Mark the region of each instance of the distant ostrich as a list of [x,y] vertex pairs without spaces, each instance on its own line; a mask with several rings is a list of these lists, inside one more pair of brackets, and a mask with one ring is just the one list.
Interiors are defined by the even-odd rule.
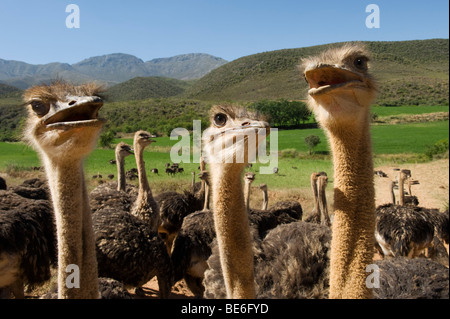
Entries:
[[22,197],[10,190],[0,190],[0,298],[9,298],[11,292],[16,298],[24,298],[24,284],[32,285],[41,284],[50,279],[50,272],[52,267],[56,266],[57,255],[56,248],[56,228],[51,203],[47,200],[38,200]]
[[259,187],[262,192],[263,196],[263,202],[261,210],[267,210],[268,206],[268,199],[267,184],[260,184],[260,186]]
[[[389,204],[385,204],[377,207],[376,212],[376,220],[375,237],[378,244],[382,250],[384,256],[404,256],[410,258],[418,257],[423,251],[423,250],[431,245],[434,236],[435,228],[435,220],[433,217],[439,211],[416,206],[409,206]],[[403,199],[403,181],[405,177],[405,173],[400,171],[399,186],[400,203],[404,203]]]
[[331,225],[330,218],[328,213],[328,209],[326,195],[326,189],[328,182],[328,178],[326,175],[323,175],[319,176],[317,181],[318,195],[318,200],[321,216],[321,223],[322,225],[330,227]]
[[116,144],[115,153],[117,165],[117,170],[118,182],[110,182],[97,186],[90,194],[90,205],[93,212],[106,207],[114,206],[121,210],[130,211],[131,208],[137,196],[137,192],[136,187],[126,184],[125,175],[125,158],[133,154],[131,146],[123,142]]
[[149,224],[152,230],[157,232],[160,221],[160,214],[158,205],[154,199],[148,180],[145,168],[145,163],[143,158],[143,154],[145,147],[156,141],[149,138],[153,135],[144,131],[136,131],[134,138],[134,148],[139,180],[139,190],[138,195],[131,209],[131,214],[141,219]]
[[[310,179],[311,183],[311,187],[313,191],[314,206],[313,210],[311,214],[308,218],[305,219],[305,221],[314,223],[321,224],[323,221],[322,222],[323,213],[319,204],[320,197],[319,194],[318,180],[320,176],[326,176],[328,175],[324,172],[313,172],[311,175]],[[327,224],[327,221],[324,221],[324,223]]]
[[94,230],[96,237],[96,242],[98,265],[100,276],[113,278],[121,282],[127,287],[136,287],[136,294],[143,294],[141,286],[157,275],[161,298],[167,298],[172,284],[172,275],[170,259],[165,248],[164,243],[159,237],[157,233],[159,221],[159,209],[153,198],[145,170],[143,155],[144,148],[154,142],[148,132],[142,131],[136,131],[134,139],[134,147],[139,175],[139,191],[138,196],[133,205],[131,213],[116,206],[106,207],[93,213]]
[[279,201],[272,205],[268,209],[268,189],[267,184],[260,184],[259,188],[263,194],[263,198],[262,211],[267,211],[274,214],[274,215],[279,217],[280,215],[289,216],[297,221],[302,219],[303,212],[301,204],[296,201]]

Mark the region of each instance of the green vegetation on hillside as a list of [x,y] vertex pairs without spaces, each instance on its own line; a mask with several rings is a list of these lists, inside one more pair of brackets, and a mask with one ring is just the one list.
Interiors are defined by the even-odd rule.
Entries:
[[[390,42],[364,42],[372,54],[371,70],[380,83],[381,93],[375,104],[382,105],[416,105],[420,104],[437,105],[448,105],[449,45],[449,39],[434,39],[428,40]],[[281,50],[261,53],[241,58],[231,62],[209,73],[199,80],[188,92],[188,96],[201,99],[220,100],[251,101],[285,98],[291,100],[300,100],[306,97],[307,86],[298,68],[302,58],[316,54],[328,48],[343,45],[340,43],[331,44],[302,48]]]
[[176,99],[172,98],[166,99],[151,99],[132,101],[106,103],[104,107],[100,110],[100,115],[108,120],[105,126],[105,131],[110,130],[117,132],[131,133],[143,128],[154,134],[160,135],[169,135],[174,128],[182,127],[192,131],[194,120],[201,120],[203,129],[208,125],[208,112],[212,105],[208,102],[183,99]]
[[153,98],[166,98],[180,95],[185,92],[186,89],[191,86],[192,81],[185,81],[174,79],[159,77],[137,77],[125,82],[110,87],[105,94],[107,99],[113,101],[120,101],[139,100]]

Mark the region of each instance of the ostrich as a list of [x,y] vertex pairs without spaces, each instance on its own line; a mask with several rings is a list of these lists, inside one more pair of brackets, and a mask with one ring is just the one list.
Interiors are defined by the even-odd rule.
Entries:
[[137,198],[135,201],[131,210],[131,214],[142,219],[144,221],[150,224],[151,228],[156,232],[158,229],[160,218],[159,207],[153,197],[147,177],[143,155],[144,148],[155,141],[149,138],[152,136],[147,132],[143,131],[136,131],[134,138],[134,148],[139,179],[139,190]]
[[126,184],[125,175],[125,158],[133,154],[131,146],[123,142],[116,144],[115,153],[116,158],[118,182],[105,183],[92,190],[89,196],[90,198],[90,204],[93,212],[103,208],[113,206],[129,212],[136,198],[135,192],[136,193],[135,187]]
[[[56,222],[58,249],[58,298],[71,298],[94,299],[100,297],[96,255],[91,213],[84,177],[83,160],[93,149],[104,121],[98,118],[98,112],[103,104],[102,100],[98,97],[99,87],[94,84],[88,84],[76,86],[63,82],[56,82],[51,85],[45,85],[35,86],[25,91],[24,97],[29,111],[24,135],[26,139],[38,152],[44,164],[51,194]],[[76,279],[71,285],[67,284],[75,274]]]
[[375,265],[379,268],[379,287],[374,288],[374,298],[381,299],[449,299],[449,273],[448,268],[441,264],[426,258],[417,258],[411,259],[404,257],[396,257],[394,258],[385,259],[375,261]]
[[[215,228],[223,273],[228,298],[253,298],[255,294],[253,271],[253,263],[250,232],[241,178],[242,172],[246,164],[250,162],[256,154],[256,150],[260,141],[260,131],[268,131],[268,124],[260,119],[254,114],[230,105],[220,105],[212,108],[210,112],[211,126],[203,133],[204,149],[210,169],[212,189],[212,197]],[[254,141],[254,145],[249,144],[250,139]],[[233,143],[235,139],[240,142]]]
[[155,200],[158,204],[160,208],[160,218],[161,222],[158,231],[165,242],[168,250],[170,253],[172,250],[172,245],[175,238],[180,230],[185,217],[194,212],[202,210],[205,204],[206,180],[209,176],[206,174],[202,174],[204,171],[204,164],[201,160],[201,165],[202,169],[199,177],[201,180],[201,185],[200,189],[194,186],[191,191],[185,191],[181,194],[176,192],[167,192],[156,195]]
[[373,182],[373,168],[370,131],[370,105],[375,97],[377,90],[376,82],[368,72],[369,54],[363,46],[358,44],[347,44],[342,47],[328,50],[317,56],[304,59],[303,64],[305,78],[309,85],[308,106],[313,112],[320,125],[326,132],[333,155],[334,173],[334,218],[332,226],[332,234],[330,265],[330,298],[371,298],[372,292],[366,285],[366,266],[372,263],[375,225],[375,194]]
[[403,182],[407,173],[401,170],[399,178],[399,189],[400,205],[390,204],[381,205],[376,208],[376,220],[375,237],[378,244],[382,251],[384,256],[404,256],[409,258],[413,258],[419,256],[423,250],[431,245],[434,236],[437,219],[435,218],[436,214],[441,214],[436,210],[432,210],[417,206],[410,206],[403,205],[404,201]]
[[[309,217],[304,220],[310,222],[321,224],[328,226],[330,225],[330,223],[328,215],[328,211],[326,205],[325,189],[321,189],[326,187],[327,179],[327,174],[324,172],[312,172],[310,179],[311,183],[311,187],[313,191],[314,205],[313,211]],[[319,188],[318,179],[322,179],[321,185]],[[322,205],[325,200],[325,206]],[[325,211],[326,209],[326,216],[324,215]],[[325,177],[325,179],[321,177]]]
[[153,229],[150,224],[133,215],[128,212],[111,207],[107,207],[94,212],[92,216],[94,230],[96,237],[96,248],[98,264],[98,271],[100,276],[105,277],[112,278],[124,284],[125,287],[137,287],[136,292],[138,295],[143,293],[140,287],[151,279],[156,276],[158,280],[159,290],[161,298],[168,298],[172,281],[172,268],[169,256],[163,241]]
[[99,272],[100,276],[113,278],[121,282],[127,287],[137,287],[135,291],[139,296],[143,294],[141,286],[157,275],[161,299],[169,296],[172,279],[172,269],[170,259],[163,242],[157,232],[159,221],[159,209],[153,198],[145,171],[145,164],[143,158],[144,148],[154,142],[148,132],[138,130],[134,137],[134,148],[139,175],[139,192],[130,214],[127,210],[113,205],[95,211],[93,215],[93,225],[96,238],[96,246]]
[[[56,227],[58,276],[56,297],[50,293],[45,296],[52,298],[69,299],[130,298],[129,293],[122,288],[121,284],[114,280],[106,278],[98,278],[91,210],[84,177],[83,160],[94,148],[100,131],[105,120],[98,118],[98,113],[103,104],[102,99],[96,95],[102,90],[96,83],[89,83],[77,86],[61,81],[56,81],[48,85],[34,86],[26,90],[23,96],[28,109],[28,116],[24,133],[24,138],[38,153],[44,165],[50,191]],[[47,222],[47,230],[52,224]]]
[[302,218],[303,212],[301,204],[296,201],[279,201],[272,205],[268,209],[268,189],[267,184],[260,184],[259,188],[263,195],[263,202],[261,211],[266,211],[271,213],[272,215],[280,217],[281,216],[288,216],[296,220],[301,220]]
[[33,285],[41,284],[50,279],[51,268],[55,266],[57,257],[56,248],[56,232],[51,204],[48,200],[24,198],[11,190],[0,190],[0,298],[9,298],[11,292],[16,298],[24,298],[24,284]]
[[261,191],[263,195],[263,199],[262,210],[267,210],[268,206],[268,192],[267,184],[260,184],[259,188]]
[[209,196],[209,184],[208,173],[205,171],[200,173],[201,177],[205,182],[206,191],[205,198],[205,202],[203,210],[195,212],[186,216],[183,220],[182,226],[173,243],[171,258],[174,269],[174,283],[184,278],[188,287],[197,297],[201,297],[204,291],[204,287],[202,283],[204,273],[207,268],[207,260],[211,254],[211,250],[210,245],[215,238],[215,234],[213,214],[208,208]]
[[330,227],[331,224],[330,219],[328,212],[328,209],[326,197],[326,189],[328,182],[328,178],[326,175],[323,175],[319,176],[317,181],[318,195],[318,202],[321,215],[321,223],[322,225]]

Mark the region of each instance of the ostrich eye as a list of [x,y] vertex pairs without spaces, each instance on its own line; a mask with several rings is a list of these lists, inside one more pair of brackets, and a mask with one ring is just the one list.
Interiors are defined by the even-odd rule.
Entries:
[[37,115],[41,117],[45,115],[49,112],[49,105],[39,101],[32,101],[31,104],[31,106],[33,110],[36,114]]
[[227,116],[226,115],[222,113],[219,113],[214,116],[214,124],[218,127],[222,127],[226,124],[227,120]]
[[354,64],[356,68],[363,70],[367,69],[367,59],[363,57],[359,57],[354,60]]

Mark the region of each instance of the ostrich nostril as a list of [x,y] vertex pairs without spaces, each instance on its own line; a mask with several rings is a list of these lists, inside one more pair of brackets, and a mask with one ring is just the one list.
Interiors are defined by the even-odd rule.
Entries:
[[249,122],[245,122],[240,125],[242,126],[247,126],[251,124]]
[[68,105],[71,106],[77,103],[75,102],[77,101],[73,100],[69,102]]

